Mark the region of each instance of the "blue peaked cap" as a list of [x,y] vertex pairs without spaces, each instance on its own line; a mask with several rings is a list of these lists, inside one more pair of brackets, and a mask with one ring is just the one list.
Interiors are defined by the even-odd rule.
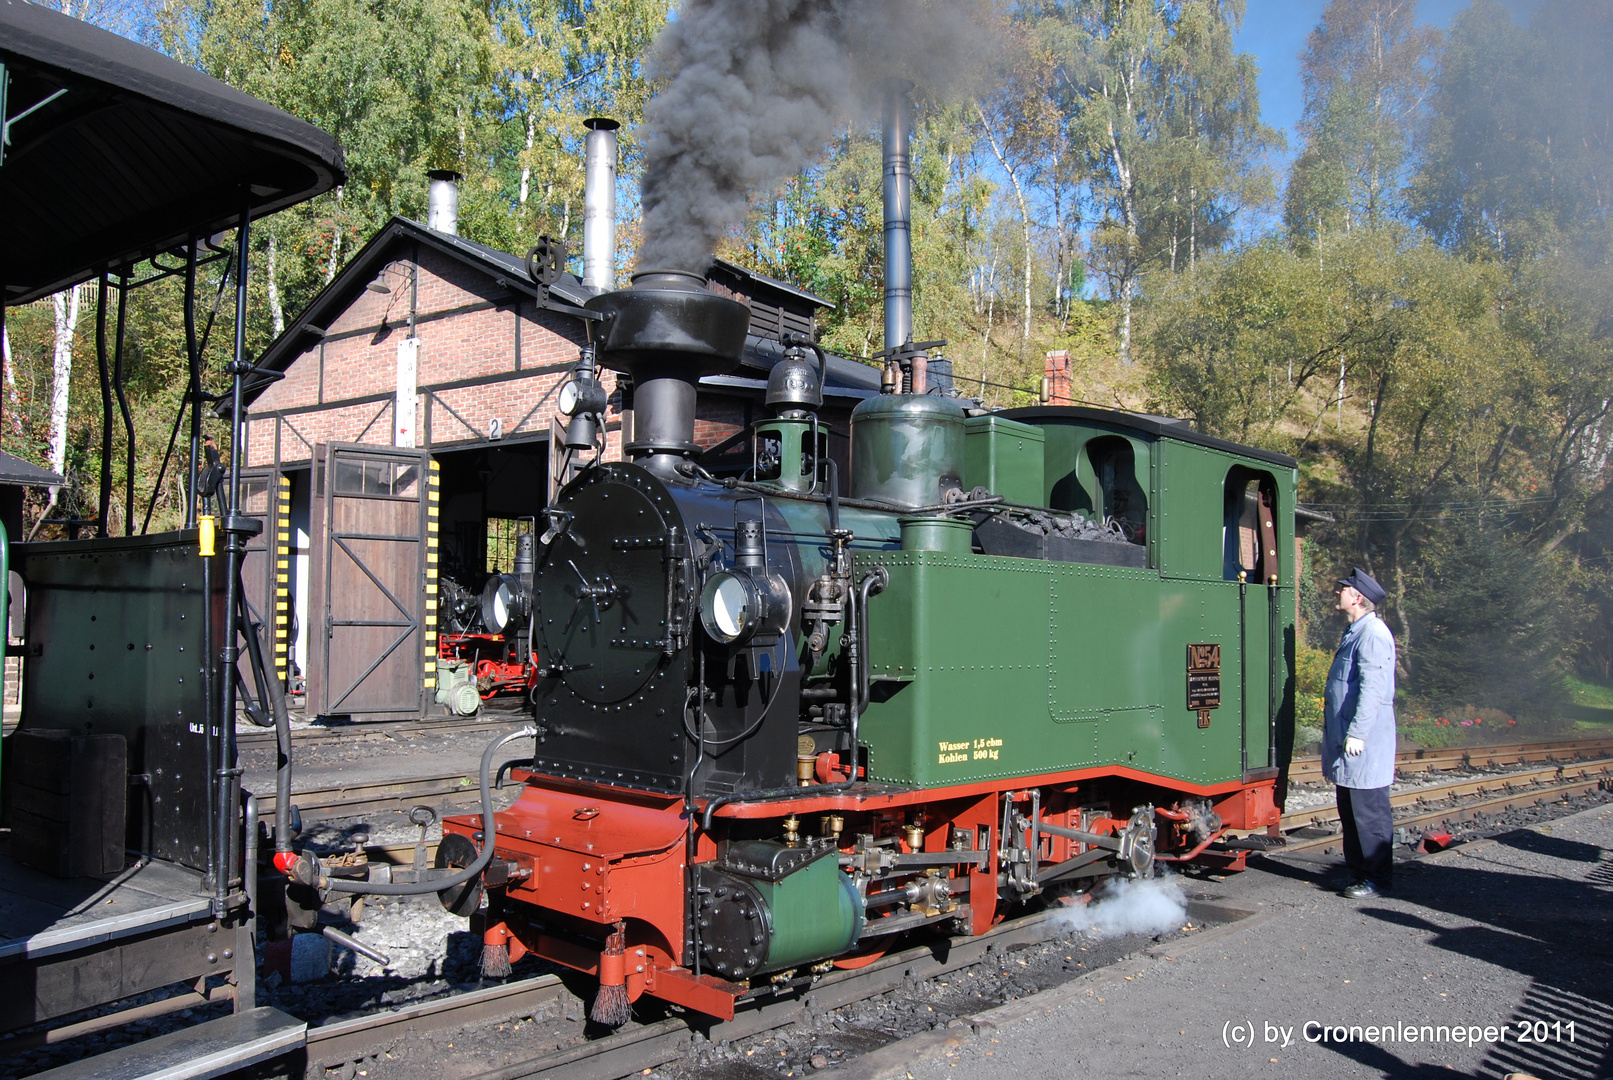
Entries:
[[1386,596],[1386,591],[1374,578],[1361,568],[1356,567],[1351,575],[1338,581],[1339,585],[1353,588],[1364,597],[1375,605],[1382,604]]

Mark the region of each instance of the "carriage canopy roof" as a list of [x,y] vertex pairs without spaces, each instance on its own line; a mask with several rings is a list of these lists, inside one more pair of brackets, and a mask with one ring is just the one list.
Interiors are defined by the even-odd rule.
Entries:
[[0,0],[0,59],[9,78],[0,82],[8,142],[0,150],[0,278],[6,305],[24,302],[234,226],[248,198],[255,218],[323,193],[345,180],[342,151],[335,139],[320,129],[142,45],[26,0]]

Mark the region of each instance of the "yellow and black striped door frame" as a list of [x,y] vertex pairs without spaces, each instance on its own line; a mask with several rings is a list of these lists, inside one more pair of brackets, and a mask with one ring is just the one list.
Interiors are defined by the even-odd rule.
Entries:
[[291,507],[291,482],[289,476],[280,472],[270,493],[271,504],[267,509],[274,531],[268,554],[273,560],[273,583],[272,653],[275,676],[284,685],[289,677],[289,652],[291,641],[291,561],[292,543],[290,511]]
[[429,700],[435,698],[438,653],[437,636],[440,500],[440,465],[433,458],[429,464],[426,509],[424,597],[421,622],[423,631],[423,688]]

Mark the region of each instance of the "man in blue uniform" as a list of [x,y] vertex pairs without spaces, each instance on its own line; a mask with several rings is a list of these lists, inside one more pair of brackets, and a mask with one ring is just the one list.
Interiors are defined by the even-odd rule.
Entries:
[[1326,685],[1322,753],[1323,772],[1335,783],[1346,864],[1353,880],[1340,894],[1355,899],[1375,897],[1391,885],[1393,823],[1390,802],[1397,739],[1393,705],[1395,690],[1395,643],[1390,629],[1374,611],[1387,595],[1379,583],[1358,567],[1349,577],[1338,581],[1338,608],[1350,621],[1335,654]]

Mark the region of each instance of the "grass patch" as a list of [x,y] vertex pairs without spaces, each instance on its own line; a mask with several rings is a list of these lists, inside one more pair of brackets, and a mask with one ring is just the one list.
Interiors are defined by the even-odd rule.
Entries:
[[1461,727],[1452,725],[1448,726],[1443,719],[1419,717],[1401,721],[1398,725],[1398,734],[1403,739],[1408,740],[1428,749],[1439,749],[1457,745],[1466,741],[1466,731]]
[[[1613,685],[1600,683],[1568,676],[1566,680],[1568,691],[1574,703],[1581,706],[1613,710]],[[1608,720],[1613,723],[1613,714]]]

